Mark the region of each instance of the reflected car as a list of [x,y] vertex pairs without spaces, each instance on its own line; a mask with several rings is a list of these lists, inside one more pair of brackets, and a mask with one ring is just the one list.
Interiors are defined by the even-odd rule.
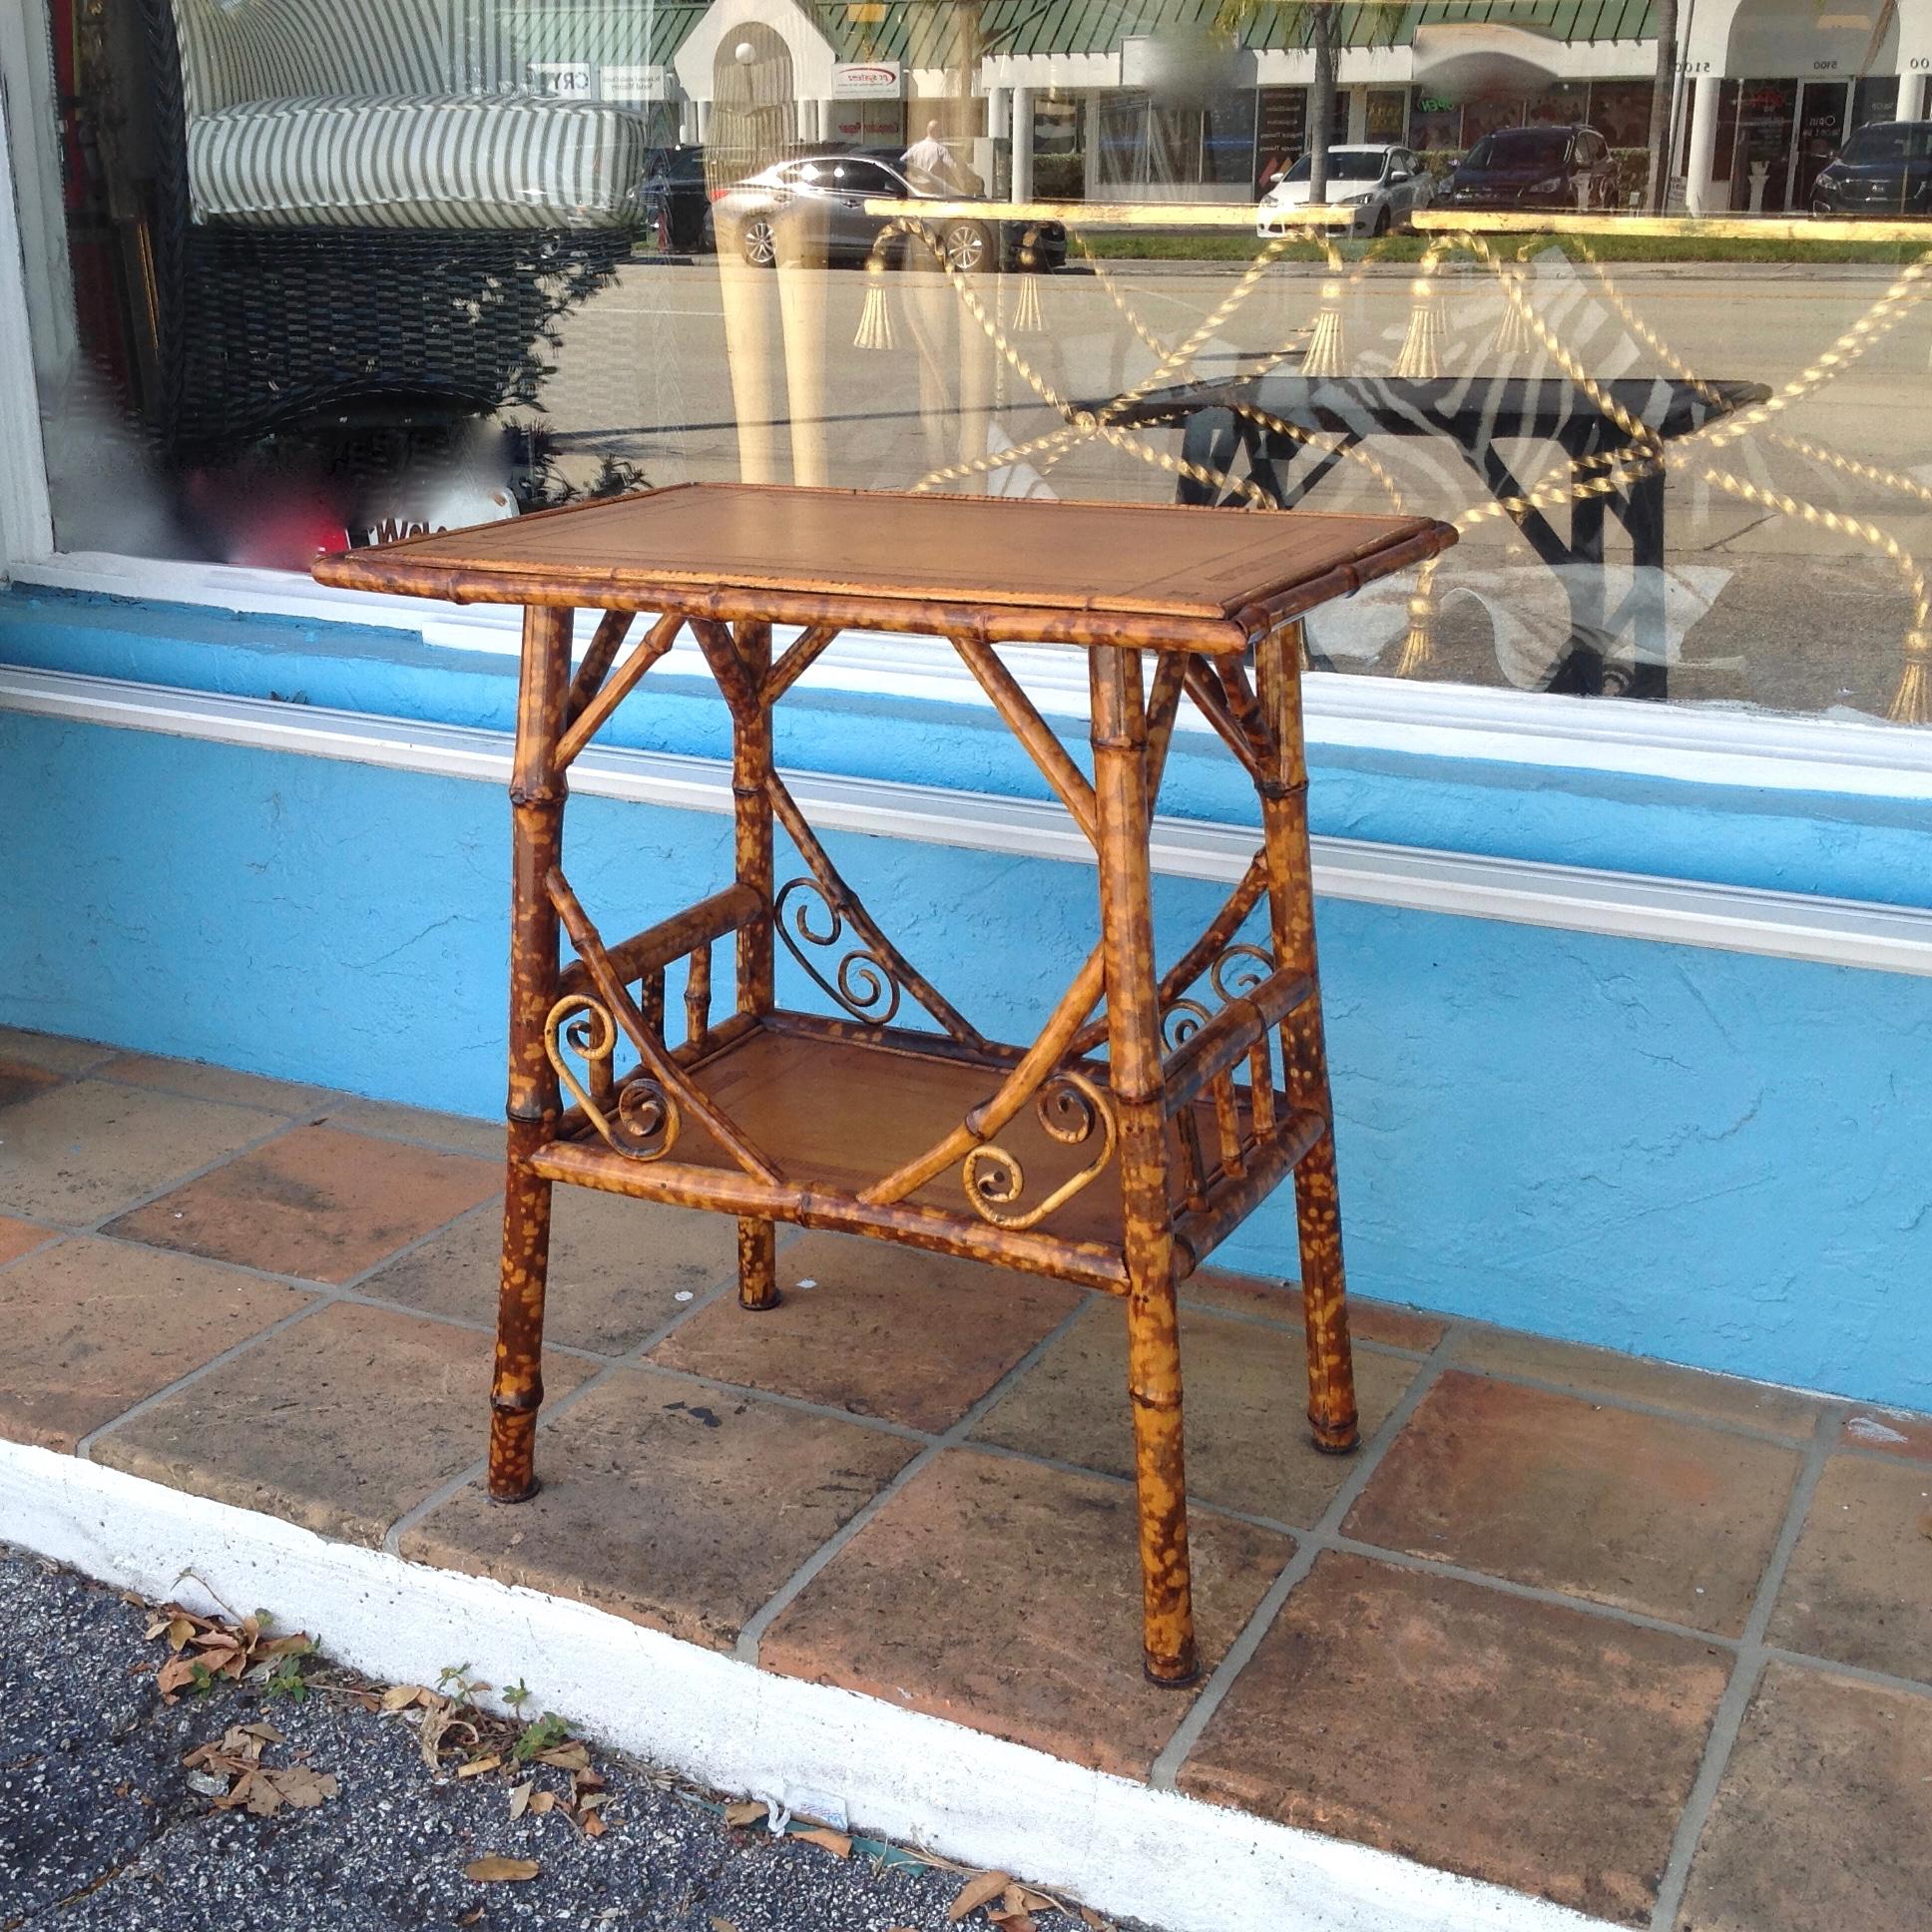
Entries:
[[[828,260],[864,260],[893,217],[867,212],[867,202],[903,203],[905,216],[919,220],[919,203],[937,200],[957,204],[987,199],[978,194],[924,195],[895,166],[872,156],[824,154],[775,163],[715,197],[715,225],[723,246],[731,236],[745,260],[758,267],[775,264],[784,224],[801,220],[815,226]],[[926,224],[952,269],[969,273],[996,266],[1018,267],[1031,233],[1033,266],[1044,271],[1062,266],[1066,257],[1066,232],[1059,223],[1027,223],[996,217],[990,203],[987,217],[952,216]],[[901,234],[886,244],[889,259],[904,259],[909,246],[921,257],[926,251]]]
[[641,196],[646,221],[654,230],[660,248],[692,253],[711,246],[710,205],[706,172],[706,151],[703,146],[689,145],[655,149],[648,163]]
[[1498,211],[1541,209],[1571,212],[1609,210],[1616,206],[1616,167],[1605,137],[1590,127],[1572,126],[1504,129],[1483,137],[1456,167],[1437,203],[1447,208]]
[[[1414,211],[1430,205],[1434,186],[1416,154],[1404,147],[1385,145],[1330,147],[1327,155],[1329,204],[1351,209],[1351,234],[1381,236],[1408,225]],[[1280,212],[1308,206],[1311,157],[1303,155],[1283,174],[1276,177],[1259,204],[1255,233],[1264,240],[1305,232],[1301,224],[1282,221]]]
[[1872,123],[1858,130],[1818,176],[1812,187],[1810,209],[1814,216],[1872,218],[1922,216],[1932,211],[1932,121]]

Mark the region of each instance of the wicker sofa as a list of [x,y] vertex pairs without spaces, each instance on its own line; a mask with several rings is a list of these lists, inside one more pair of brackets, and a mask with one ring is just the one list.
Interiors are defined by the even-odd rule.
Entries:
[[626,108],[530,93],[500,0],[143,0],[155,93],[157,333],[162,373],[154,426],[172,451],[191,456],[232,446],[318,411],[375,401],[399,409],[485,410],[534,396],[560,313],[613,274],[632,246],[647,156],[644,125]]

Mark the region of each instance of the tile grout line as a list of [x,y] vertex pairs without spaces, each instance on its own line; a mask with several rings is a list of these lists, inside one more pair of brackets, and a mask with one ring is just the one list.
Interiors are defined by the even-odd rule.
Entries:
[[1807,1519],[1815,1492],[1847,1410],[1835,1403],[1821,1410],[1807,1454],[1795,1481],[1779,1534],[1764,1568],[1728,1682],[1711,1720],[1699,1766],[1680,1815],[1650,1923],[1651,1932],[1673,1932],[1688,1886],[1690,1869],[1744,1719],[1770,1654],[1765,1639],[1779,1591]]
[[[234,1107],[275,1115],[302,1126],[331,1126],[335,1131],[417,1147],[424,1151],[470,1159],[491,1160],[499,1158],[498,1153],[480,1154],[472,1147],[340,1118],[342,1106],[409,1106],[325,1088],[308,1089],[315,1096],[311,1105],[294,1109],[278,1108],[263,1100],[217,1099],[185,1088],[118,1077],[104,1070],[111,1062],[103,1062],[88,1072],[69,1077],[73,1080],[90,1079],[128,1091],[146,1092],[205,1105]],[[253,1075],[213,1062],[186,1063],[270,1081],[275,1077]],[[494,1117],[453,1116],[483,1126],[494,1126]],[[111,1059],[137,1050],[116,1050]],[[300,1088],[302,1083],[280,1083]]]
[[[396,1304],[378,1302],[355,1291],[353,1285],[394,1260],[431,1240],[462,1219],[489,1205],[481,1203],[454,1215],[337,1284],[291,1275],[100,1231],[107,1221],[137,1208],[127,1208],[105,1216],[85,1233],[133,1250],[176,1255],[234,1270],[239,1275],[310,1295],[308,1304],[252,1333],[77,1438],[72,1454],[90,1462],[95,1442],[289,1328],[318,1314],[323,1308],[343,1303],[388,1308]],[[228,1164],[221,1161],[160,1191],[147,1206]],[[227,1158],[236,1161],[277,1137],[271,1133]],[[278,1132],[291,1131],[299,1123],[290,1118]]]
[[1354,1465],[1310,1532],[1296,1532],[1295,1550],[1180,1719],[1178,1725],[1149,1768],[1148,1783],[1158,1789],[1174,1789],[1179,1769],[1262,1641],[1294,1588],[1306,1577],[1322,1550],[1322,1539],[1339,1525],[1379,1466],[1388,1449],[1438,1379],[1457,1330],[1451,1324],[1377,1430],[1355,1454]]
[[207,1178],[227,1166],[258,1151],[294,1130],[300,1123],[293,1117],[276,1117],[273,1125],[261,1133],[195,1169],[176,1174],[161,1186],[138,1198],[108,1209],[90,1222],[71,1224],[70,1232],[80,1235],[99,1235],[109,1222],[152,1206],[180,1190]]
[[1849,1664],[1815,1654],[1797,1652],[1767,1645],[1764,1650],[1765,1661],[1835,1675],[1880,1689],[1932,1699],[1932,1679],[1918,1680],[1902,1677],[1870,1667]]
[[[574,1388],[555,1398],[547,1397],[539,1411],[537,1428],[546,1429],[594,1390],[607,1384],[624,1368],[639,1366],[643,1355],[700,1312],[736,1289],[738,1278],[735,1259],[727,1273],[695,1294],[689,1306],[681,1307],[621,1355],[599,1358],[603,1366]],[[386,1529],[377,1546],[390,1555],[401,1556],[400,1540],[435,1511],[471,1485],[487,1471],[487,1457],[477,1457],[398,1516]],[[776,1243],[779,1253],[798,1236],[795,1232],[780,1232]]]
[[898,1494],[945,1450],[964,1445],[979,1422],[1093,1306],[1098,1296],[1088,1293],[943,1432],[932,1439],[796,1568],[790,1577],[744,1622],[730,1655],[757,1667],[762,1638],[771,1625],[846,1545]]
[[94,1462],[93,1447],[99,1440],[135,1420],[163,1402],[200,1382],[207,1376],[252,1350],[261,1343],[314,1316],[322,1309],[335,1303],[339,1297],[328,1287],[311,1284],[309,1291],[314,1298],[308,1304],[250,1334],[77,1438],[72,1454],[78,1459]]
[[[1732,1420],[1693,1413],[1689,1410],[1516,1371],[1493,1369],[1452,1357],[1443,1367],[1482,1380],[1521,1386],[1633,1414],[1681,1423],[1748,1440],[1790,1449],[1802,1448],[1810,1440],[1803,1430],[1783,1433]],[[1839,1398],[1809,1395],[1808,1400],[1830,1402]],[[1655,1358],[1629,1357],[1633,1361],[1647,1361]],[[1694,1374],[1708,1371],[1687,1370]]]
[[[1178,1306],[1184,1312],[1274,1332],[1284,1332],[1299,1336],[1305,1333],[1304,1321],[1297,1315],[1275,1315],[1229,1308],[1183,1294],[1178,1295]],[[1351,1337],[1351,1347],[1356,1350],[1419,1362],[1427,1359],[1431,1351],[1362,1337]],[[1123,1298],[1109,1293],[1110,1300]],[[1434,1316],[1430,1319],[1443,1320],[1447,1317]]]

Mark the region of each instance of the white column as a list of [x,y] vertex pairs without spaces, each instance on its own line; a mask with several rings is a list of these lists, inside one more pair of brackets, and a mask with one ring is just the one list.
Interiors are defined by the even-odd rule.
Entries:
[[1032,89],[1016,87],[1012,92],[1012,200],[1019,202],[1031,201],[1034,194],[1034,169],[1033,146],[1034,122]]
[[1363,87],[1353,87],[1346,90],[1348,106],[1346,125],[1348,143],[1357,145],[1365,142],[1367,135],[1367,89]]
[[1714,163],[1720,79],[1713,75],[1700,75],[1693,78],[1687,160],[1687,206],[1691,215],[1702,215],[1720,211],[1728,205],[1728,194],[1714,189],[1710,179]]

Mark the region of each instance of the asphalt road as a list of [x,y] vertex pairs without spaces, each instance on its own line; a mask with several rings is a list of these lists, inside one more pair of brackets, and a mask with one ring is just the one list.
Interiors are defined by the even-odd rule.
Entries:
[[[795,1838],[727,1827],[717,1807],[649,1768],[598,1750],[590,1760],[606,1791],[604,1835],[590,1839],[560,1809],[510,1818],[512,1777],[567,1797],[572,1781],[567,1769],[501,1770],[467,1779],[427,1770],[409,1722],[369,1708],[366,1686],[319,1665],[308,1672],[316,1687],[299,1702],[228,1685],[165,1706],[153,1672],[169,1655],[165,1642],[144,1640],[150,1614],[110,1591],[28,1556],[0,1550],[0,1932],[412,1932],[428,1927],[528,1928],[575,1932],[939,1932],[962,1878],[897,1855],[867,1857],[864,1841],[845,1859]],[[338,1788],[318,1804],[258,1817],[245,1808],[218,1809],[183,1758],[238,1723],[268,1720],[281,1738],[262,1747],[262,1764],[332,1775]],[[534,1878],[478,1883],[464,1867],[491,1854],[537,1862]],[[1082,1919],[1054,1912],[1036,1917],[1040,1932],[1080,1932]]]

